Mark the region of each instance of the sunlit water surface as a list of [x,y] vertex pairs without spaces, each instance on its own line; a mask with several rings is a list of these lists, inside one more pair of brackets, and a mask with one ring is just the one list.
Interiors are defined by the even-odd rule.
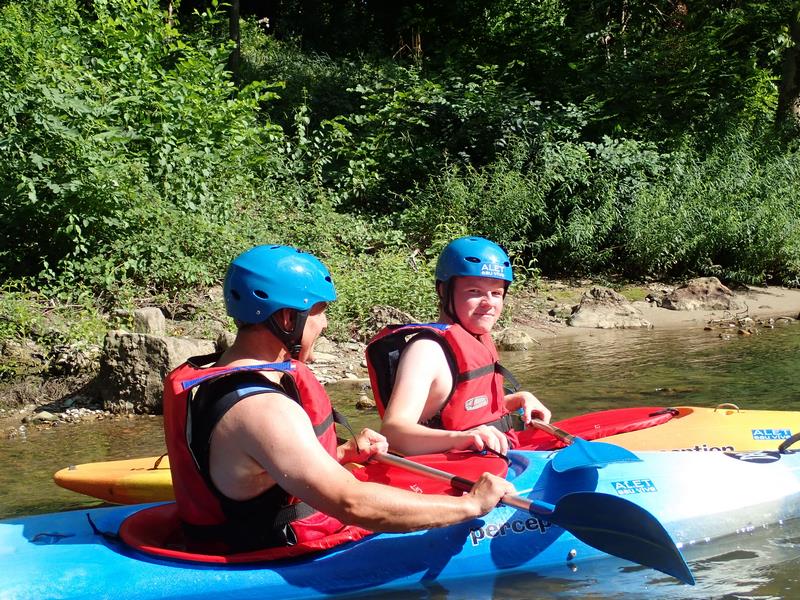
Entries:
[[[761,332],[758,336],[722,338],[717,331],[598,331],[578,337],[542,338],[530,352],[505,353],[503,363],[554,412],[554,420],[605,408],[645,405],[668,406],[714,406],[726,402],[750,409],[800,410],[800,324]],[[560,597],[637,599],[642,598],[800,598],[800,524],[795,520],[684,551],[698,582],[693,588],[676,583],[666,576],[619,561],[606,560],[542,577],[532,573],[462,581],[444,586],[434,583],[424,588],[380,595],[401,600],[420,598],[551,598]],[[73,464],[162,454],[164,450],[161,418],[153,417],[66,425],[41,431],[29,428],[26,435],[0,441],[0,517],[82,508],[100,504],[52,484],[54,471]],[[376,412],[352,409],[358,391],[352,387],[332,386],[330,391],[335,403],[355,427],[379,425]]]

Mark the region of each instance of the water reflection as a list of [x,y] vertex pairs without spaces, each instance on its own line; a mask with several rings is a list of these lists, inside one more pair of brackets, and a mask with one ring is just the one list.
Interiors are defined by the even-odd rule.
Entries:
[[0,462],[4,467],[0,472],[0,519],[5,517],[100,505],[99,502],[56,486],[51,479],[55,472],[70,465],[143,456],[158,455],[164,452],[163,426],[161,417],[105,420],[67,425],[41,430],[29,427],[26,435],[0,441]]
[[797,374],[797,357],[800,350],[800,327],[795,325],[766,331],[762,335],[721,339],[717,332],[695,331],[598,331],[580,338],[545,340],[530,353],[505,353],[502,360],[526,389],[530,389],[554,411],[554,418],[563,418],[591,410],[642,405],[681,405],[714,406],[724,402],[732,402],[751,409],[800,410],[800,378]]

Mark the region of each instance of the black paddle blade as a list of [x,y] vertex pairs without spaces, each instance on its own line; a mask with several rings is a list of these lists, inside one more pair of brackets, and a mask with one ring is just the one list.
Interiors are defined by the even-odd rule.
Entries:
[[657,519],[648,511],[632,502],[619,497],[597,492],[576,492],[560,497],[551,515],[544,515],[553,523],[563,528],[585,543],[606,553],[650,567],[672,576],[687,584],[694,585],[694,578],[682,555],[668,533]]

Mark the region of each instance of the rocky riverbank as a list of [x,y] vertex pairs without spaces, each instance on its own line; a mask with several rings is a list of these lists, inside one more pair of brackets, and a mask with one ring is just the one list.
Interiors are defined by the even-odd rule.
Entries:
[[[94,419],[123,419],[160,411],[160,383],[165,373],[189,356],[223,350],[233,337],[226,328],[227,320],[218,314],[219,296],[212,290],[209,296],[217,311],[208,311],[209,319],[180,319],[192,310],[168,311],[161,307],[148,307],[128,316],[129,328],[109,330],[103,347],[80,344],[61,348],[47,355],[32,341],[4,343],[3,359],[31,364],[31,374],[0,384],[0,431],[10,438],[30,427],[50,427]],[[800,289],[743,287],[730,290],[714,278],[704,278],[678,285],[654,284],[607,287],[588,280],[574,282],[543,281],[536,287],[515,290],[508,298],[506,314],[495,337],[501,351],[531,350],[542,337],[586,335],[599,328],[642,329],[678,327],[697,330],[699,335],[718,335],[727,339],[757,334],[763,329],[790,323],[800,317]],[[348,382],[360,388],[354,396],[365,409],[371,406],[364,355],[365,341],[388,322],[413,322],[415,318],[388,307],[374,307],[368,330],[348,341],[336,343],[322,337],[317,344],[313,369],[321,381],[329,385]]]

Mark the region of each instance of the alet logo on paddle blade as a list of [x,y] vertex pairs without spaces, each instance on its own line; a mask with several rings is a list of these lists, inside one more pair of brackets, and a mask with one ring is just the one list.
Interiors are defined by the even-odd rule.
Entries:
[[487,396],[483,395],[475,397],[468,399],[465,403],[465,410],[470,411],[478,409],[483,407],[487,405],[489,401]]

